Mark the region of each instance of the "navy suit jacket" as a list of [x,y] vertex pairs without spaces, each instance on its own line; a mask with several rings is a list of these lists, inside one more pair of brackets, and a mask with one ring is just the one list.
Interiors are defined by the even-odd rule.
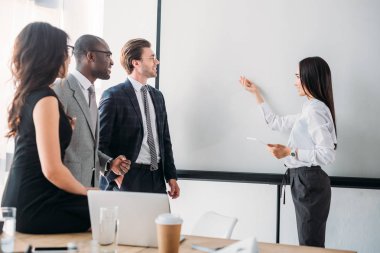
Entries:
[[[102,152],[112,157],[116,157],[122,154],[126,156],[133,163],[136,161],[142,145],[144,131],[142,117],[135,91],[131,82],[127,79],[126,81],[110,88],[105,90],[100,101],[99,110],[100,121],[99,148]],[[161,160],[160,165],[163,170],[166,181],[170,179],[177,179],[176,168],[174,162],[171,142],[168,124],[167,115],[163,94],[158,90],[150,86],[149,91],[155,109],[157,130],[158,134],[159,148]]]

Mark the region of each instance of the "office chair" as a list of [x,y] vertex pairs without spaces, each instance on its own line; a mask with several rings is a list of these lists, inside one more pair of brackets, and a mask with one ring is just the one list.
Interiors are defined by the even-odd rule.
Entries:
[[234,228],[237,222],[237,218],[225,216],[212,211],[209,211],[202,215],[194,226],[192,230],[192,235],[197,236],[202,236],[219,238],[230,239]]

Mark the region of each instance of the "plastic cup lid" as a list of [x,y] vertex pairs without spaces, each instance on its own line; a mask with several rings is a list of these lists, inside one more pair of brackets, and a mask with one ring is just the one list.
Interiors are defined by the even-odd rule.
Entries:
[[163,213],[165,214],[160,214],[155,220],[155,221],[157,224],[172,225],[182,224],[183,223],[183,219],[178,216],[168,213]]

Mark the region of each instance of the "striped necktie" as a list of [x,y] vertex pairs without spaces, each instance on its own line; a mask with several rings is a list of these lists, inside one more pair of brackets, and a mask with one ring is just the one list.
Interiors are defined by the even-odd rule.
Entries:
[[95,133],[96,130],[97,120],[98,115],[96,114],[98,113],[96,101],[95,90],[94,85],[92,85],[88,88],[89,96],[89,104],[91,119],[91,127],[94,133]]
[[147,136],[147,140],[150,152],[151,158],[151,166],[150,170],[153,171],[158,169],[158,161],[153,134],[151,125],[151,121],[149,109],[149,104],[147,98],[148,85],[144,85],[141,89],[144,105],[145,114],[146,118],[147,130],[148,135]]

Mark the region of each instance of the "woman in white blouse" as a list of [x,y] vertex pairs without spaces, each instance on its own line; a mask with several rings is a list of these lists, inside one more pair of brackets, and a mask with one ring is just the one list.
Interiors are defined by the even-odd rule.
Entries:
[[263,113],[266,122],[271,129],[290,133],[288,145],[274,144],[268,144],[268,150],[278,159],[283,159],[285,165],[288,169],[285,174],[284,178],[291,186],[292,197],[295,207],[299,241],[300,245],[324,247],[326,223],[330,207],[331,193],[330,179],[320,166],[331,164],[335,159],[335,152],[337,144],[334,103],[330,67],[321,57],[310,57],[300,61],[295,85],[299,95],[307,98],[300,113],[295,115],[279,116],[274,114],[267,103],[265,103],[258,87],[251,81],[242,76],[240,82],[246,90],[253,94]]

